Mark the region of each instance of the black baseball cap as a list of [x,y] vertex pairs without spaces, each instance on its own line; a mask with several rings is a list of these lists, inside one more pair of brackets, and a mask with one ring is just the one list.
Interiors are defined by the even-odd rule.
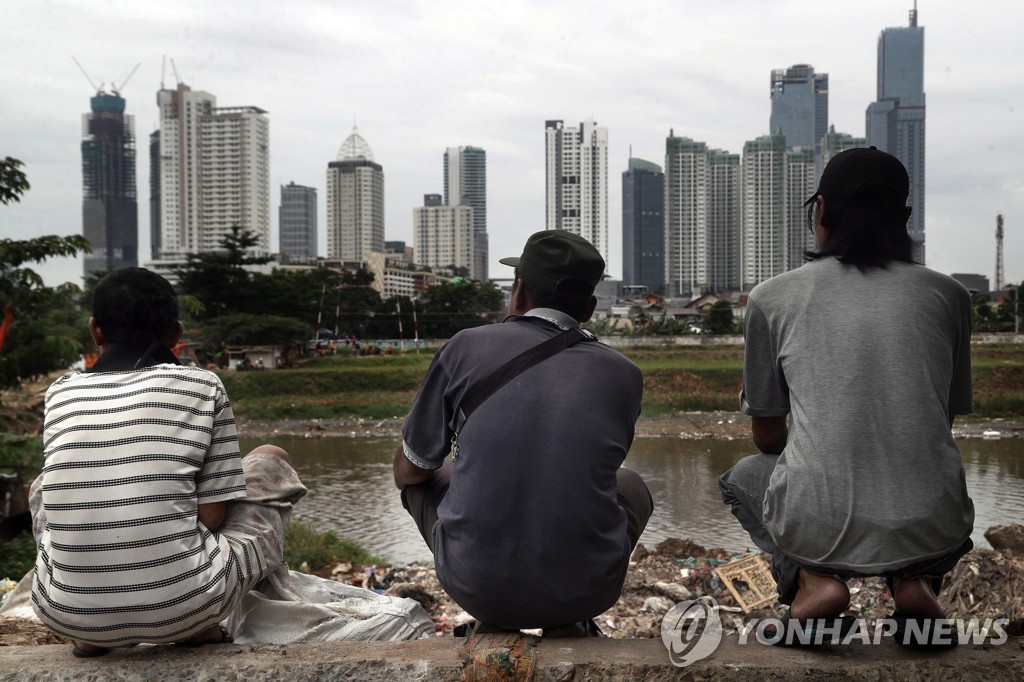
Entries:
[[532,286],[549,293],[555,293],[565,284],[563,291],[579,294],[585,287],[587,295],[591,295],[603,276],[606,262],[596,248],[583,237],[565,230],[544,230],[531,235],[527,241],[521,256],[501,258],[499,262],[517,268],[520,277]]
[[822,173],[817,190],[803,205],[808,205],[821,196],[841,204],[880,203],[905,206],[909,191],[909,175],[903,164],[894,156],[873,147],[844,150],[831,159]]

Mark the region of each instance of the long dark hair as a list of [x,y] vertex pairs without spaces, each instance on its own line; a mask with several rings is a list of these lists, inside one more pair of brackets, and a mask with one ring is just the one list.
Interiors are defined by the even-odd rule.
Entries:
[[[906,227],[912,208],[888,202],[865,201],[853,206],[826,199],[822,225],[827,229],[827,237],[824,245],[818,250],[808,250],[804,252],[804,260],[811,261],[833,256],[842,263],[853,265],[862,270],[875,267],[884,268],[890,261],[913,263],[912,249],[913,243]],[[809,213],[815,209],[816,203],[810,207]]]

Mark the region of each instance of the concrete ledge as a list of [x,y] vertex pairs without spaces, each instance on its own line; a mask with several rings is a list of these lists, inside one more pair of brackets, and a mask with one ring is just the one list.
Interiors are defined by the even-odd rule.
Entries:
[[399,643],[363,642],[284,645],[253,644],[208,646],[196,649],[171,646],[147,646],[118,650],[97,659],[72,658],[69,646],[0,647],[0,679],[24,682],[59,680],[213,680],[255,682],[270,680],[385,680],[532,679],[543,681],[622,680],[754,680],[781,679],[854,680],[875,679],[904,681],[935,679],[977,680],[1024,679],[1024,638],[1012,638],[1003,645],[986,648],[968,645],[946,652],[922,652],[904,649],[889,640],[878,646],[855,646],[814,649],[770,647],[758,644],[738,645],[735,638],[727,638],[713,655],[686,668],[673,667],[660,640],[565,639],[544,641],[524,636],[487,635],[466,639],[441,638]]

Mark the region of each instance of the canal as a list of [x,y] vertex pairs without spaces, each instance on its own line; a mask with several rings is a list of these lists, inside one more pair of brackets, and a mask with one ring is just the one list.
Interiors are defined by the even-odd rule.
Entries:
[[[309,493],[296,507],[294,518],[304,520],[320,531],[331,531],[361,543],[368,550],[398,564],[431,558],[413,523],[401,505],[392,477],[391,464],[397,438],[275,438],[273,442],[288,450]],[[640,541],[650,547],[668,537],[689,538],[706,547],[720,547],[739,553],[752,544],[718,497],[717,477],[750,451],[751,446],[743,441],[694,441],[665,438],[637,438],[626,462],[643,476],[653,495],[657,509]],[[988,547],[982,535],[989,526],[1024,522],[1024,439],[988,440],[960,440],[968,487],[976,508],[975,545]],[[247,440],[242,442],[244,452],[259,442]]]

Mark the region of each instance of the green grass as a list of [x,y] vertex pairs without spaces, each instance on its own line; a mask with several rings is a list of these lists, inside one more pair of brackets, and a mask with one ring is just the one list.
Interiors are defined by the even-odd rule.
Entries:
[[[363,357],[340,356],[320,358],[299,369],[273,372],[224,373],[223,377],[237,415],[250,419],[305,419],[358,418],[379,419],[403,416],[408,411],[419,383],[432,358],[432,353],[393,356]],[[742,376],[743,348],[739,346],[653,346],[625,348],[622,352],[639,366],[645,375],[644,415],[668,415],[678,411],[737,411]],[[1024,416],[1024,345],[994,344],[971,347],[977,417]]]
[[291,521],[286,529],[284,554],[285,560],[292,570],[297,570],[305,563],[311,571],[316,571],[338,561],[356,564],[369,564],[386,563],[383,558],[370,554],[356,542],[339,537],[331,531],[320,533],[307,524],[299,521]]

